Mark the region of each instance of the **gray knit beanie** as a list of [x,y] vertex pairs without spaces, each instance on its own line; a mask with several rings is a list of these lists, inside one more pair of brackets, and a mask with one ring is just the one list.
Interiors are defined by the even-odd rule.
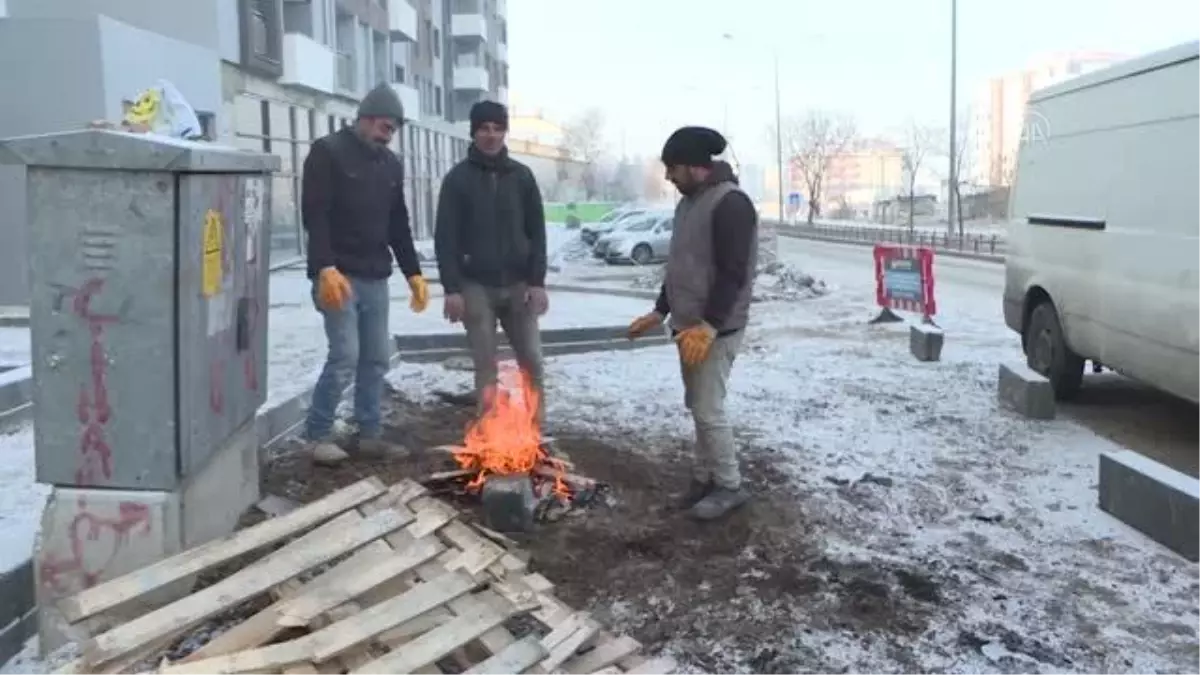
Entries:
[[402,104],[394,90],[387,83],[380,83],[361,100],[358,110],[358,117],[385,117],[393,119],[398,124],[402,124],[405,118]]

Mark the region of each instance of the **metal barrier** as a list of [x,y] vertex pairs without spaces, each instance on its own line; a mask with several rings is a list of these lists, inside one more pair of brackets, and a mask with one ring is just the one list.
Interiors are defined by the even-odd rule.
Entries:
[[794,225],[786,224],[779,226],[779,233],[842,241],[856,242],[865,244],[888,243],[928,247],[936,250],[955,252],[972,255],[1002,257],[1006,251],[1005,237],[995,234],[975,234],[967,233],[952,235],[947,232],[910,231],[906,228],[825,224],[815,223]]

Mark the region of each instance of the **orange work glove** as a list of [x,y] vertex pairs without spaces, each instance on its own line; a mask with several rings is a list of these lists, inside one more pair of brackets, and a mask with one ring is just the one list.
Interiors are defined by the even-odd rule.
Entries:
[[707,357],[712,344],[716,337],[716,330],[705,322],[701,323],[680,331],[675,337],[681,358],[686,366],[694,366],[704,361]]
[[632,321],[628,329],[627,335],[630,340],[640,337],[650,331],[660,327],[663,323],[664,319],[663,315],[655,311],[641,316]]
[[408,277],[407,281],[411,292],[410,309],[416,313],[422,313],[427,307],[429,299],[429,292],[428,285],[423,276],[418,274]]
[[351,282],[335,267],[331,266],[320,270],[318,278],[318,298],[321,308],[330,311],[341,311],[352,294]]

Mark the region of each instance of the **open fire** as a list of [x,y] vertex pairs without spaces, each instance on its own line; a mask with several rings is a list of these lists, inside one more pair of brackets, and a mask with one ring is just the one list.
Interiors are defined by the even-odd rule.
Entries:
[[480,416],[468,425],[461,446],[448,447],[459,469],[430,476],[425,482],[458,484],[464,493],[474,495],[484,494],[485,505],[489,481],[496,483],[493,488],[500,489],[499,483],[505,483],[504,490],[511,490],[514,481],[528,482],[528,506],[537,520],[557,520],[574,508],[583,506],[594,498],[602,487],[594,481],[571,473],[574,467],[570,462],[552,455],[548,441],[541,434],[538,416],[540,397],[528,374],[512,361],[500,362],[498,383],[484,394],[486,403]]

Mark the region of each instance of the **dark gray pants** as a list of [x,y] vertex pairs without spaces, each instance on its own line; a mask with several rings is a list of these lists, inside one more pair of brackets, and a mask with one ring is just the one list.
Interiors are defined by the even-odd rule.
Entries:
[[474,366],[475,388],[480,412],[484,404],[484,392],[498,380],[497,355],[499,341],[496,329],[498,323],[507,336],[519,366],[528,372],[539,395],[538,421],[540,426],[544,418],[543,368],[538,317],[528,306],[525,300],[527,285],[520,284],[504,287],[487,287],[472,283],[465,283],[462,290],[465,306],[464,324]]

